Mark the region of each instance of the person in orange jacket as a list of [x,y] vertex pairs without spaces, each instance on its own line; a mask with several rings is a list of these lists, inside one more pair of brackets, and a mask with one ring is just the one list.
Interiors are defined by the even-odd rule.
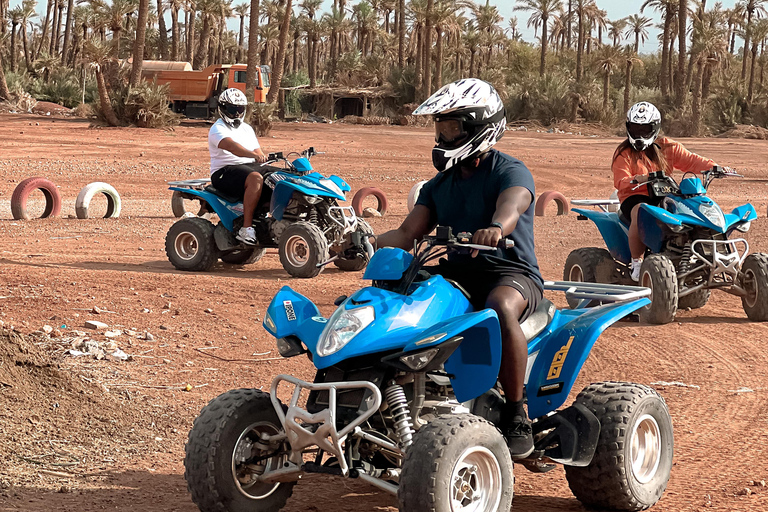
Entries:
[[626,218],[631,220],[628,236],[631,255],[631,278],[635,281],[639,280],[641,263],[646,247],[640,238],[637,222],[637,217],[640,204],[645,203],[657,205],[648,195],[647,188],[637,186],[647,181],[649,173],[661,170],[666,174],[671,174],[675,170],[700,173],[716,165],[715,161],[700,156],[689,151],[680,143],[665,137],[659,137],[661,122],[661,114],[655,106],[648,102],[639,102],[631,107],[627,113],[626,127],[627,137],[618,147],[613,155],[612,168],[615,187],[618,191],[621,211]]

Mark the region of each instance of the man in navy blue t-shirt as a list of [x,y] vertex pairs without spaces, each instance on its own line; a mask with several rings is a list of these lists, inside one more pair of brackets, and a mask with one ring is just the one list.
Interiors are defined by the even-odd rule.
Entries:
[[377,240],[378,247],[388,246],[409,249],[438,225],[451,227],[454,233],[473,232],[472,243],[497,247],[502,237],[514,240],[514,247],[470,256],[453,255],[440,262],[437,272],[459,283],[468,293],[475,309],[493,308],[499,316],[502,339],[502,362],[499,376],[506,398],[501,427],[513,458],[525,458],[533,452],[532,428],[524,407],[524,382],[527,360],[527,341],[520,325],[536,308],[542,298],[543,283],[534,252],[533,217],[535,191],[532,175],[522,162],[490,148],[503,136],[506,122],[503,104],[492,85],[477,79],[465,79],[446,85],[428,99],[415,111],[414,115],[434,115],[437,144],[433,150],[433,163],[439,173],[423,186],[413,210],[399,228],[380,235]]

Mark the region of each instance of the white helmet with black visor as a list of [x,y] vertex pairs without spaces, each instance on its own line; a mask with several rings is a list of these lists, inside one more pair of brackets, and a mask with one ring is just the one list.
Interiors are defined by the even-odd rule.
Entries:
[[654,105],[648,102],[638,102],[627,111],[626,128],[627,134],[630,145],[637,151],[643,151],[652,145],[655,141],[659,134],[661,125],[661,113]]
[[244,119],[248,102],[244,93],[238,89],[234,88],[229,88],[222,92],[218,98],[218,111],[221,118],[226,124],[236,129],[240,126]]

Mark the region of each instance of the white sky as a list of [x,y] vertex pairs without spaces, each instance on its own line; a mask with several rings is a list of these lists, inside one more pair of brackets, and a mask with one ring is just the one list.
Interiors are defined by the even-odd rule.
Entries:
[[[516,12],[512,10],[516,3],[512,0],[491,0],[491,4],[497,6],[500,13],[504,18],[503,27],[507,28],[509,18],[514,16],[518,17],[518,26],[525,41],[533,42],[533,29],[527,29],[527,21],[530,14],[526,12]],[[607,11],[609,19],[613,20],[628,16],[639,12],[640,6],[644,3],[640,0],[597,0],[598,6]],[[660,33],[658,29],[652,29],[649,34],[649,39],[641,48],[641,52],[652,52],[656,50],[657,44],[656,36]],[[47,0],[38,0],[38,12],[44,17]],[[657,23],[661,20],[655,11],[647,11],[642,14],[652,17]],[[725,8],[731,8],[737,0],[720,0]],[[235,19],[229,22],[230,30],[238,30],[238,23]],[[332,0],[325,0],[323,7],[328,11],[333,3]],[[21,3],[21,0],[9,0],[12,7]],[[708,0],[707,4],[708,8],[715,4],[714,0]],[[352,0],[348,2],[350,6],[359,2]],[[232,3],[239,3],[240,0],[236,0]],[[485,0],[474,0],[479,3]],[[294,0],[295,5],[300,0]]]

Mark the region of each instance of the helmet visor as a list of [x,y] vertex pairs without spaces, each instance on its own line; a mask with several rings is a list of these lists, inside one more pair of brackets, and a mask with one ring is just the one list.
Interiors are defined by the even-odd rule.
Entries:
[[649,139],[654,137],[656,133],[657,127],[653,124],[649,124],[627,123],[627,128],[628,132],[632,138],[637,139]]
[[243,116],[246,110],[246,105],[236,105],[228,103],[225,103],[220,105],[225,116],[231,119],[239,118]]
[[463,123],[457,119],[438,119],[435,120],[435,139],[436,143],[446,146],[454,146],[461,142],[468,137],[468,133],[464,129]]

